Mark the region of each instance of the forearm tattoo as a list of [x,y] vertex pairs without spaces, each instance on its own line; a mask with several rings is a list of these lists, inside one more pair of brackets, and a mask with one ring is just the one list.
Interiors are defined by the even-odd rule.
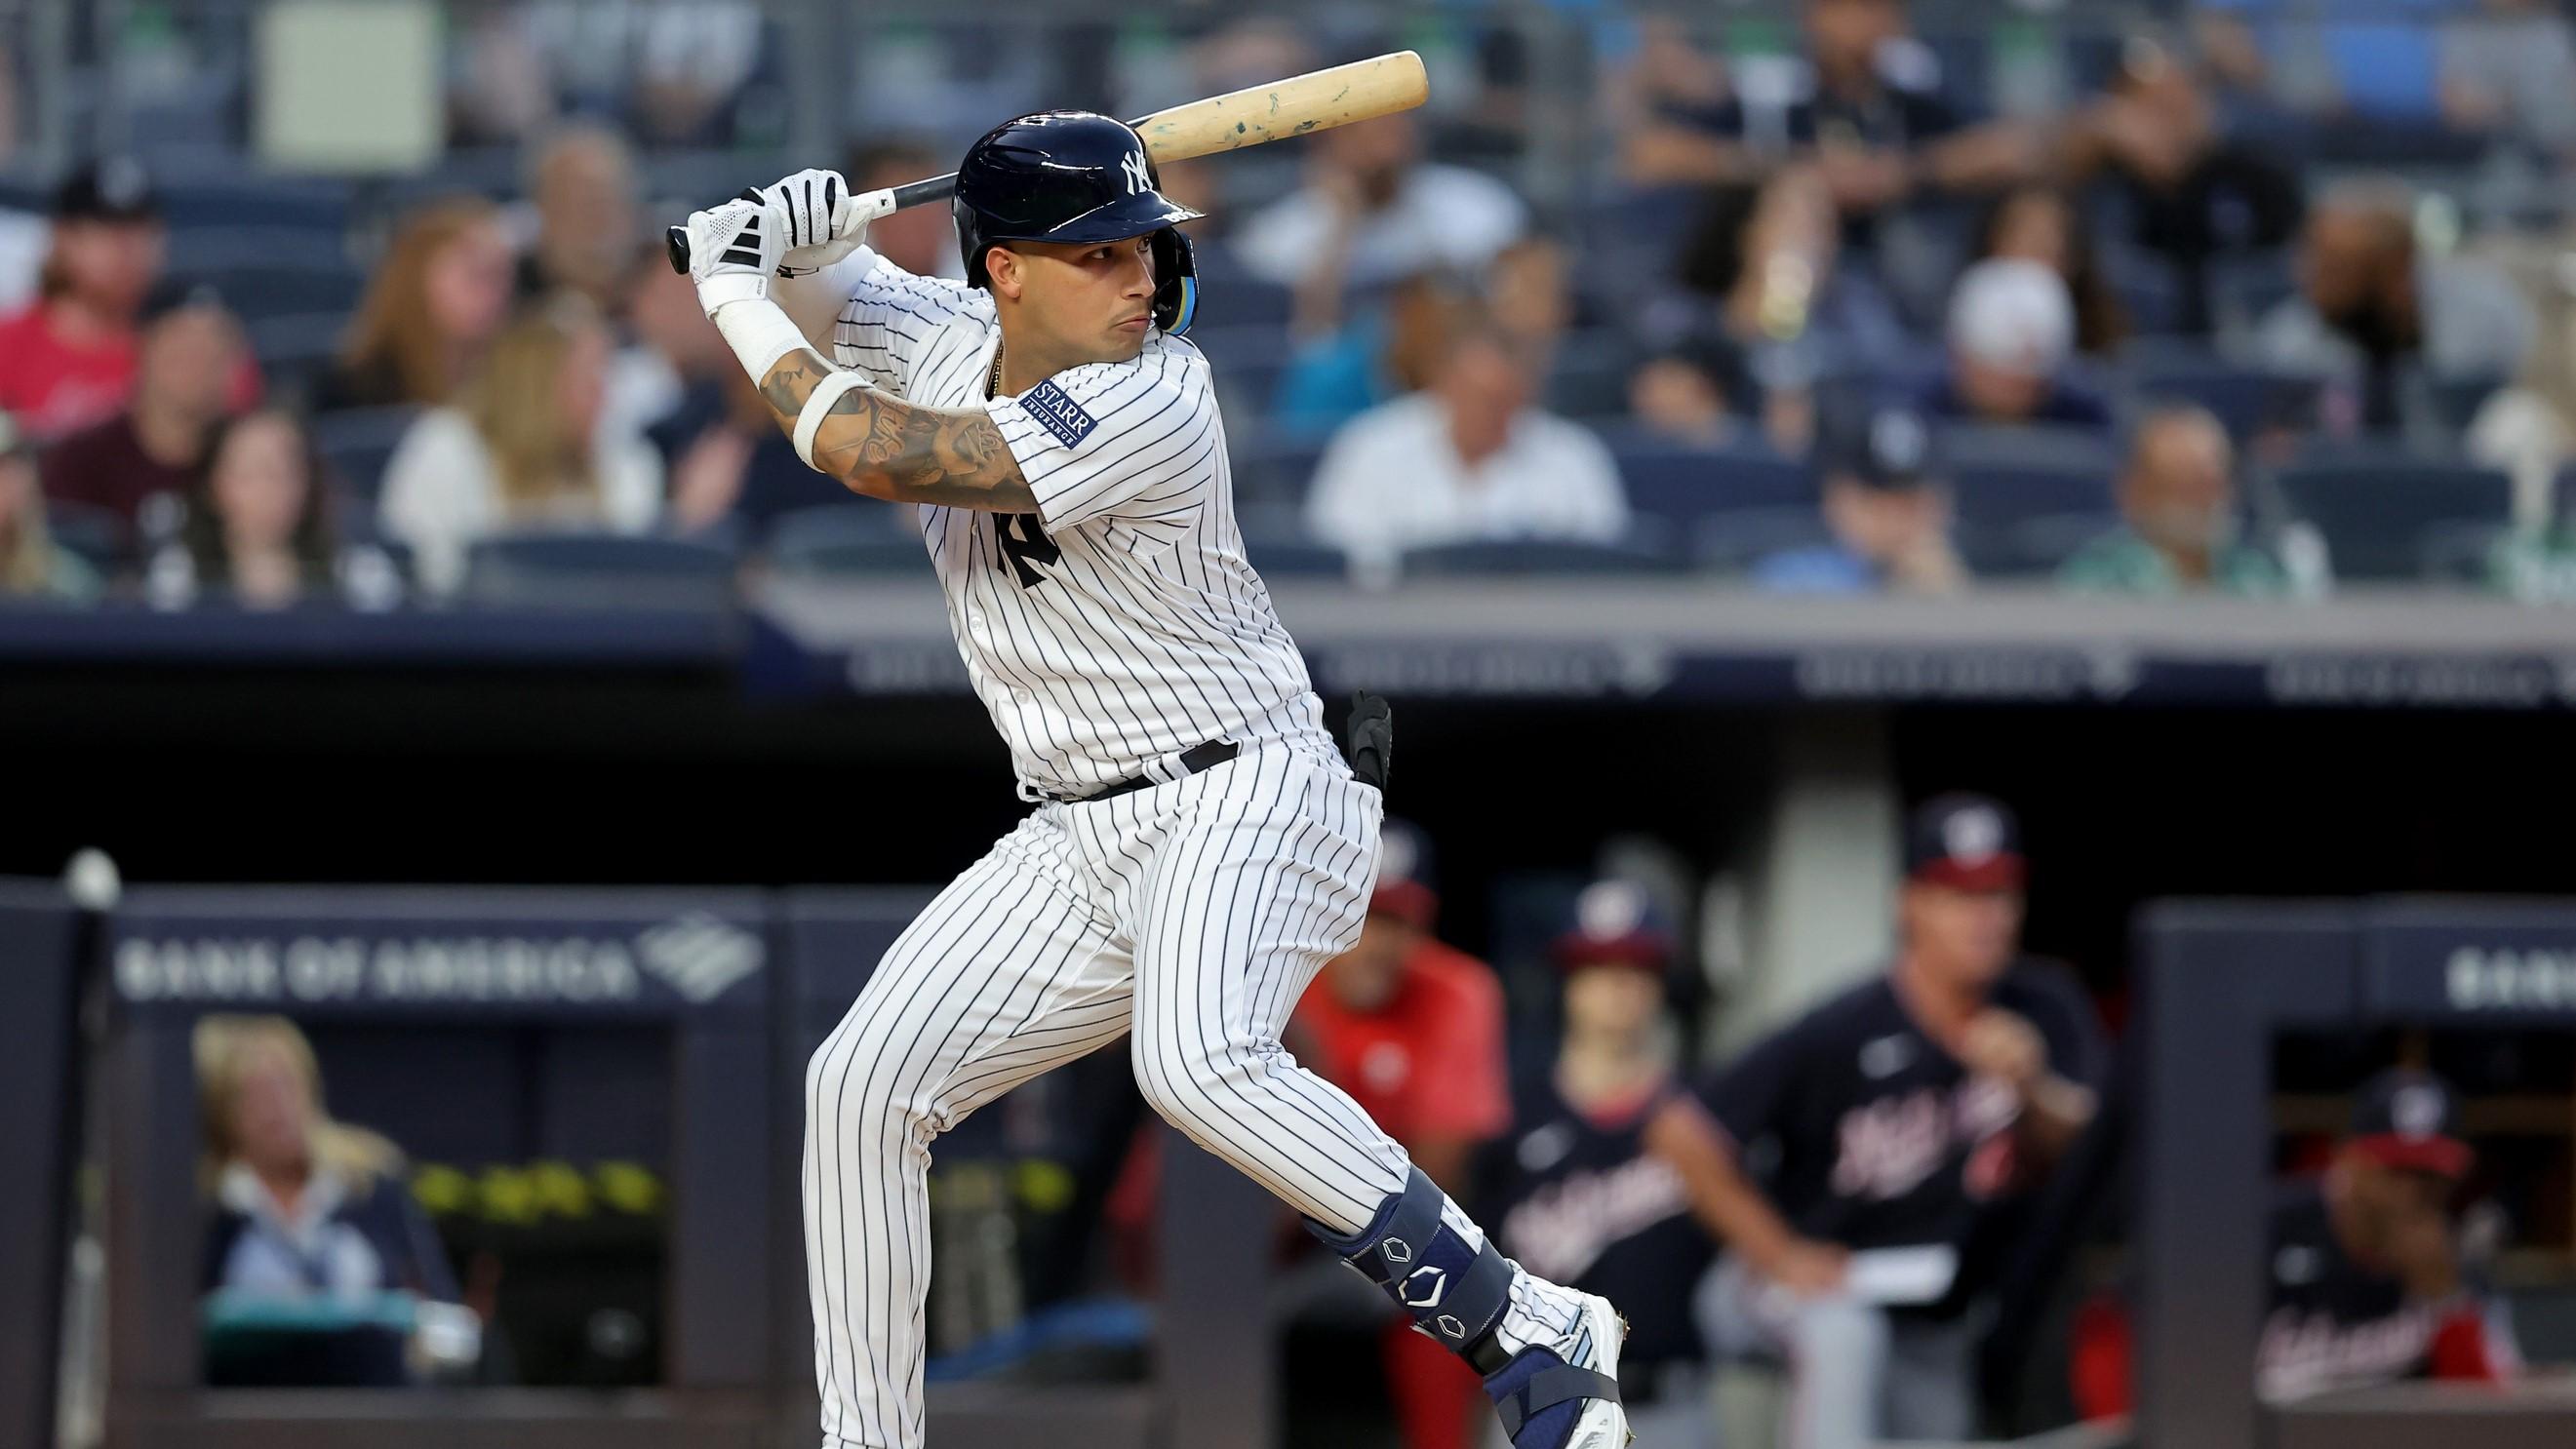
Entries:
[[[834,401],[815,434],[812,457],[817,467],[862,492],[891,500],[1010,513],[1035,512],[1035,498],[994,421],[981,410],[950,410],[914,405],[870,387],[848,390]],[[808,349],[782,357],[761,382],[760,392],[782,429],[793,436],[801,410],[817,385],[834,370]]]

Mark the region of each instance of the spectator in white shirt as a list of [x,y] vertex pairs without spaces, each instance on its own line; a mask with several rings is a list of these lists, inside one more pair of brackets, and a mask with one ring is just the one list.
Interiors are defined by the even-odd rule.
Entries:
[[1528,219],[1522,202],[1503,184],[1474,170],[1420,160],[1419,136],[1411,116],[1400,114],[1328,131],[1314,138],[1307,184],[1264,209],[1239,227],[1229,243],[1244,267],[1263,280],[1329,296],[1300,298],[1300,323],[1312,332],[1337,320],[1339,290],[1374,287],[1431,270],[1479,271],[1523,233]]
[[1629,514],[1610,451],[1589,430],[1532,406],[1535,378],[1524,348],[1487,318],[1468,319],[1453,336],[1429,387],[1365,412],[1340,429],[1320,462],[1307,510],[1309,529],[1320,539],[1343,549],[1364,572],[1383,574],[1409,549],[1463,542],[1520,539],[1616,541],[1628,528]]
[[640,534],[654,524],[661,505],[664,472],[657,454],[633,435],[600,427],[610,353],[609,334],[594,309],[567,294],[527,316],[504,333],[455,406],[426,412],[403,437],[387,467],[381,511],[384,532],[414,549],[417,580],[430,594],[450,594],[463,580],[467,550],[474,541],[507,531],[561,526]]

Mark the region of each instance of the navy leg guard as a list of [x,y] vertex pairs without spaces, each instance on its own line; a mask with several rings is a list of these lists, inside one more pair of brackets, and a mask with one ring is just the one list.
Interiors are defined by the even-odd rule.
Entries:
[[1307,1229],[1405,1309],[1417,1327],[1488,1375],[1500,1368],[1506,1359],[1493,1333],[1508,1304],[1513,1269],[1489,1240],[1473,1251],[1442,1220],[1446,1194],[1417,1167],[1402,1194],[1389,1198],[1372,1221],[1357,1234],[1344,1238],[1309,1220]]

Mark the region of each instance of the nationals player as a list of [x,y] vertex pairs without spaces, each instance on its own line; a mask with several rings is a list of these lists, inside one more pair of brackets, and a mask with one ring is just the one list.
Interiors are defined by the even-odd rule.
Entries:
[[1010,121],[977,141],[960,166],[954,205],[967,282],[920,279],[883,262],[832,225],[847,187],[836,174],[808,171],[688,219],[699,298],[809,463],[865,496],[915,504],[956,640],[1035,809],[905,930],[807,1069],[803,1196],[825,1443],[831,1449],[908,1449],[921,1444],[929,1142],[1015,1084],[1127,1035],[1143,1097],[1180,1132],[1272,1190],[1432,1336],[1480,1370],[1518,1449],[1620,1449],[1628,1437],[1615,1379],[1622,1324],[1609,1304],[1521,1272],[1345,1094],[1298,1067],[1278,1043],[1281,1024],[1323,962],[1354,943],[1370,893],[1382,805],[1328,736],[1301,658],[1244,555],[1208,364],[1180,335],[1195,300],[1189,245],[1175,225],[1198,215],[1161,195],[1151,159],[1132,128],[1089,112],[1050,112]]

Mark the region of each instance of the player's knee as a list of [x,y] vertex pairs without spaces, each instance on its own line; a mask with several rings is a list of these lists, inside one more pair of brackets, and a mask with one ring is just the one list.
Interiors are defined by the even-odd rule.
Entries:
[[1156,1113],[1188,1134],[1220,1098],[1239,1094],[1243,1085],[1258,1068],[1258,1058],[1248,1050],[1227,1043],[1221,1038],[1204,1044],[1195,1030],[1147,1030],[1131,1034],[1131,1061],[1140,1094]]
[[884,1054],[894,1049],[893,1042],[872,1042],[863,1035],[849,1041],[835,1037],[807,1059],[804,1097],[819,1126],[828,1128],[820,1137],[882,1145],[922,1131],[921,1113],[910,1108],[894,1084],[905,1077]]

